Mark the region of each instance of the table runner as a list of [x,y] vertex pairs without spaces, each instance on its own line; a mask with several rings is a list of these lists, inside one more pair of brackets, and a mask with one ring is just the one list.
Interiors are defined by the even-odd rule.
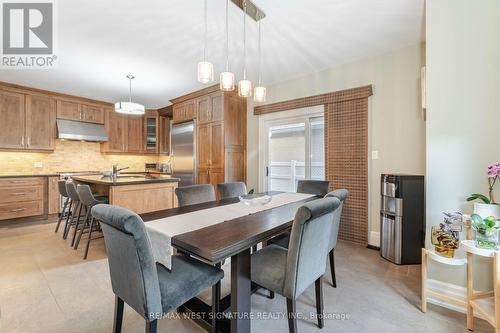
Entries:
[[166,268],[171,269],[171,256],[173,252],[171,244],[171,240],[173,236],[196,230],[247,215],[256,213],[306,199],[313,196],[312,194],[294,193],[281,193],[272,196],[272,201],[266,205],[252,206],[248,206],[240,202],[201,210],[160,219],[147,222],[145,224],[151,243],[155,260],[165,266]]

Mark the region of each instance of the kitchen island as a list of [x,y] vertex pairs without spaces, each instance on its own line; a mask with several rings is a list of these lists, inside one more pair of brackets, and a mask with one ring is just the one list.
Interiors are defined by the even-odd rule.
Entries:
[[179,179],[169,175],[139,174],[135,173],[133,174],[121,174],[116,177],[107,177],[99,175],[83,176],[76,176],[70,177],[74,182],[80,184],[88,184],[92,189],[93,193],[109,196],[109,204],[126,208],[139,214],[167,209],[177,207],[177,199],[175,193],[175,189],[178,185]]

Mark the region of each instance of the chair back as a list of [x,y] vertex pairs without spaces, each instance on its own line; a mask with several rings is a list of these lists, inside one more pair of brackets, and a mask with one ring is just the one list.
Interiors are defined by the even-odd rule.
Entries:
[[299,193],[314,194],[312,195],[324,196],[328,193],[329,189],[330,183],[329,181],[311,180],[299,180],[297,184],[297,192]]
[[337,243],[339,228],[341,217],[343,205],[349,194],[348,190],[344,189],[338,189],[328,193],[325,197],[337,197],[340,201],[340,205],[333,214],[333,221],[331,237],[330,241],[329,250],[335,249]]
[[59,193],[62,197],[67,198],[68,196],[68,194],[66,188],[66,180],[59,180],[58,183],[58,189]]
[[89,185],[78,185],[77,188],[77,193],[80,199],[80,202],[84,205],[90,207],[100,203],[100,202],[95,199],[92,193],[91,189]]
[[308,202],[298,209],[293,222],[289,245],[283,294],[286,298],[296,299],[300,294],[320,277],[325,274],[326,268],[326,261],[329,250],[328,249],[332,224],[333,213],[340,205],[340,201],[336,198],[329,197]]
[[78,203],[79,201],[79,197],[77,192],[75,183],[69,181],[67,182],[66,183],[66,189],[68,196],[74,203]]
[[227,183],[223,183],[217,184],[217,189],[220,195],[221,200],[222,199],[238,197],[247,194],[247,188],[245,183],[243,182],[231,182]]
[[93,217],[100,221],[104,236],[108,259],[113,292],[146,319],[154,319],[162,315],[162,306],[158,275],[155,261],[153,257],[151,244],[143,221],[138,215],[124,208],[103,204],[98,204],[92,208],[91,212]]
[[178,204],[180,207],[202,203],[206,202],[215,201],[216,198],[213,186],[210,184],[202,184],[198,185],[193,185],[175,188],[175,193],[178,199]]

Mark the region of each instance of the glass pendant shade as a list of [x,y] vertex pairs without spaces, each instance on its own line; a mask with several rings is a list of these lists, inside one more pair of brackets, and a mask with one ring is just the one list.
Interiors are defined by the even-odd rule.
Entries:
[[118,102],[116,103],[115,104],[115,112],[124,114],[133,115],[141,115],[145,114],[145,106],[137,103],[129,102]]
[[266,88],[262,86],[258,86],[254,88],[254,101],[257,102],[265,102],[266,100]]
[[241,97],[250,97],[252,94],[252,83],[250,80],[244,79],[242,80],[240,80],[238,84],[238,95]]
[[213,64],[209,62],[203,61],[198,63],[198,81],[205,84],[208,83],[212,82],[214,78],[214,75]]
[[234,73],[226,71],[227,72],[222,72],[220,75],[220,89],[223,91],[233,91],[235,88],[235,78]]

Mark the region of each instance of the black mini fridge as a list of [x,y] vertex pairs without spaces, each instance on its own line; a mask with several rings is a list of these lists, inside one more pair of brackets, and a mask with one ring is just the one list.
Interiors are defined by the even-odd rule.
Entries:
[[421,248],[424,247],[425,235],[425,219],[424,176],[418,175],[381,174],[381,206],[380,217],[381,221],[380,232],[380,255],[384,258],[396,264],[421,264]]

